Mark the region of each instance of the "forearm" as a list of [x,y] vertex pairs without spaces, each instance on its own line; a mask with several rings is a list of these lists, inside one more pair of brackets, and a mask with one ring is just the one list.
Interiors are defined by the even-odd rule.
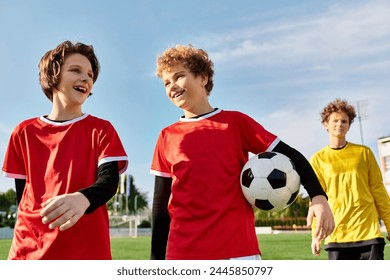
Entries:
[[119,178],[118,168],[118,164],[116,161],[102,164],[98,169],[97,179],[94,184],[86,188],[79,190],[80,194],[81,193],[89,200],[90,204],[85,213],[87,214],[92,212],[101,206],[107,203],[115,194],[117,190],[118,186]]
[[22,198],[22,197],[26,183],[26,180],[24,179],[15,179],[15,183],[16,193],[17,204],[19,205]]
[[152,229],[151,248],[151,252],[150,259],[155,260],[163,260],[165,259],[167,243],[169,233],[170,221],[170,217],[168,211],[168,204],[171,193],[171,189],[172,179],[156,176],[155,179],[155,186],[153,202],[152,213]]
[[280,141],[275,147],[273,151],[281,153],[285,155],[290,158],[294,165],[301,179],[301,183],[304,187],[308,193],[309,197],[312,198],[318,195],[322,195],[328,198],[322,187],[314,171],[309,162],[300,152],[284,143],[284,142]]

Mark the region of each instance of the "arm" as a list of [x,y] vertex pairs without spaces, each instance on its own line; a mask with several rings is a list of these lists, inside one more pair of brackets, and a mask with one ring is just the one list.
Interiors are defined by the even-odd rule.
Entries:
[[367,162],[369,175],[368,180],[369,178],[369,184],[372,195],[374,199],[375,206],[379,215],[379,217],[384,223],[386,227],[387,231],[387,238],[390,242],[390,197],[384,185],[383,180],[382,174],[379,166],[376,161],[372,152],[369,148],[367,151]]
[[313,218],[316,217],[317,219],[316,229],[314,235],[315,238],[323,239],[333,232],[335,224],[332,212],[327,202],[327,197],[313,169],[307,159],[299,152],[281,141],[274,147],[273,151],[281,153],[290,158],[294,164],[301,178],[301,182],[307,191],[311,199],[311,201],[307,218],[307,225],[310,226],[313,222]]
[[312,238],[311,249],[312,247],[312,254],[316,256],[320,256],[321,250],[321,248],[322,240],[321,240],[318,238]]
[[90,205],[85,212],[87,214],[92,212],[99,207],[105,204],[116,194],[118,186],[119,178],[118,166],[118,162],[114,161],[113,162],[103,163],[98,169],[97,181],[89,187],[79,190],[89,201]]
[[74,193],[60,195],[49,199],[42,204],[43,208],[40,213],[42,217],[42,222],[46,224],[50,223],[49,228],[53,229],[57,227],[61,230],[65,230],[71,227],[86,213],[90,213],[107,202],[116,192],[119,180],[118,167],[118,162],[110,162],[101,165],[98,169],[97,181],[89,187]]
[[152,211],[152,228],[151,247],[151,251],[150,260],[165,260],[167,242],[169,231],[170,221],[170,217],[168,211],[168,204],[171,192],[172,179],[164,177],[156,176]]
[[327,197],[327,196],[322,187],[314,171],[309,162],[300,152],[284,143],[285,142],[280,141],[275,147],[273,151],[281,153],[285,155],[290,158],[294,165],[301,179],[301,183],[304,187],[308,193],[310,198],[313,199],[315,196],[320,195]]
[[16,193],[17,204],[19,205],[22,198],[22,197],[24,190],[26,182],[26,180],[24,179],[15,179],[15,183]]

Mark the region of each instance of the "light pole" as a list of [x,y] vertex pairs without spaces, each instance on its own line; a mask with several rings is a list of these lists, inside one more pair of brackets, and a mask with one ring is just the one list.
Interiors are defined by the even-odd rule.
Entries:
[[137,205],[138,195],[135,195],[134,200],[134,211],[136,215],[137,209]]
[[357,113],[359,124],[361,140],[361,144],[364,145],[363,131],[362,124],[362,120],[367,116],[364,111],[362,112],[361,104],[363,105],[366,105],[366,100],[365,102],[364,100],[364,104],[362,104],[363,101],[357,101]]
[[[135,195],[134,198],[134,215],[130,216],[129,219],[129,235],[133,237],[134,238],[136,238],[138,234],[138,221],[136,213],[137,211],[137,205],[138,195]],[[133,221],[134,223],[134,234],[132,235],[131,225]]]

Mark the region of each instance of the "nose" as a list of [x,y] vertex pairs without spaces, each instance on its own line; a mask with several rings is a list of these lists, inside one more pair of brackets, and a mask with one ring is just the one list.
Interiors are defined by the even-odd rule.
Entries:
[[169,91],[170,93],[174,93],[181,90],[181,87],[175,82],[173,82],[170,86]]
[[84,74],[81,80],[83,82],[87,82],[92,81],[92,79],[88,74]]
[[173,81],[170,86],[171,91],[172,90],[175,90],[179,88],[182,88],[175,82],[177,81]]

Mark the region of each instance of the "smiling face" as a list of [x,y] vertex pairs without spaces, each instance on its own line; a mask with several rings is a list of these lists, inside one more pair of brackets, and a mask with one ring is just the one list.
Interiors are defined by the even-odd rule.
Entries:
[[181,64],[177,64],[169,69],[169,71],[164,71],[162,74],[162,78],[167,95],[174,105],[180,108],[184,111],[186,117],[191,117],[203,114],[209,112],[212,108],[208,101],[208,95],[205,86],[207,83],[207,78],[200,76],[196,76]]
[[78,54],[73,54],[71,55],[67,56],[61,68],[60,79],[57,88],[53,92],[53,102],[59,103],[64,107],[68,107],[79,106],[81,111],[81,105],[85,102],[86,98],[90,95],[93,85],[93,81],[94,75],[90,61],[84,55]]

